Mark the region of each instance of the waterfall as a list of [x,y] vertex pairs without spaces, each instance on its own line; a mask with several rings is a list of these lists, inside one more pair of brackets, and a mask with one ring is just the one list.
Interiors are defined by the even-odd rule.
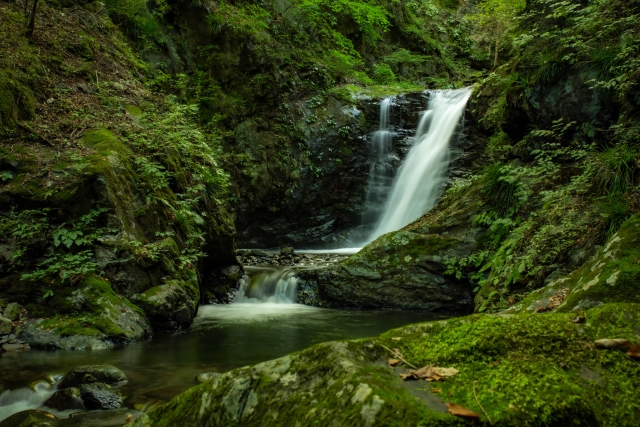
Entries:
[[[38,382],[30,388],[22,388],[14,390],[6,390],[0,394],[0,421],[5,419],[16,413],[27,410],[41,407],[54,393],[57,389],[57,382],[53,385],[45,382]],[[58,376],[54,379],[58,381],[62,378]]]
[[428,109],[421,117],[416,133],[414,144],[395,178],[382,215],[376,228],[369,239],[371,241],[383,234],[400,229],[418,218],[434,207],[442,191],[450,161],[450,150],[449,143],[462,118],[472,87],[456,90],[431,91]]
[[379,218],[385,201],[387,200],[389,189],[393,180],[393,170],[391,162],[396,158],[393,150],[392,141],[394,134],[390,125],[390,110],[394,101],[393,98],[385,98],[381,103],[380,108],[379,129],[373,134],[371,148],[371,152],[373,160],[370,169],[366,197],[366,211],[363,216],[363,224],[374,224]]
[[295,303],[298,285],[298,280],[294,272],[290,269],[281,270],[262,271],[252,275],[243,277],[240,281],[239,288],[233,303],[259,303],[266,302],[271,303],[290,304]]

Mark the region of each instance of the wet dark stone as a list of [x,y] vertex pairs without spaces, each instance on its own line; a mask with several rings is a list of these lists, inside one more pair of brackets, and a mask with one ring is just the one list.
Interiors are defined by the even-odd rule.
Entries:
[[80,389],[73,387],[72,387],[56,391],[51,398],[45,402],[45,405],[51,408],[56,409],[61,411],[71,409],[84,409],[85,407],[82,400]]
[[102,383],[95,383],[91,384],[85,384],[80,387],[80,394],[84,404],[87,409],[116,409],[121,407],[123,401],[122,397],[118,391],[113,389],[107,385]]

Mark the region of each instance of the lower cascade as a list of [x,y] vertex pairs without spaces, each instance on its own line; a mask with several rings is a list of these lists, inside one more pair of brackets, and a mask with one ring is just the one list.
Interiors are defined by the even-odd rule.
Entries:
[[414,144],[395,178],[383,212],[374,231],[371,235],[369,242],[383,234],[400,229],[418,218],[434,207],[442,190],[451,157],[449,144],[459,124],[473,88],[463,88],[465,89],[432,91],[427,112],[423,114],[417,128]]
[[298,279],[292,269],[274,270],[260,271],[250,276],[246,276],[241,279],[234,303],[268,303],[291,304],[295,303],[298,285]]

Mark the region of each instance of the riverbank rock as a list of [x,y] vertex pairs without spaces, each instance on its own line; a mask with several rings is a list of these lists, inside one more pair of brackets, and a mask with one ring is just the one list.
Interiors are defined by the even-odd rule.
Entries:
[[128,379],[124,373],[119,369],[111,365],[88,365],[75,367],[64,376],[59,386],[60,389],[64,389],[70,387],[76,387],[82,384],[97,383],[97,382],[104,383],[111,385],[118,385],[126,383]]
[[7,305],[7,306],[4,310],[3,316],[8,319],[12,321],[18,320],[20,316],[21,312],[21,308],[18,304],[14,302]]
[[472,219],[480,210],[478,199],[479,188],[474,185],[469,185],[453,194],[447,194],[437,206],[426,215],[401,230],[383,235],[348,259],[335,265],[324,268],[303,271],[298,274],[302,284],[299,288],[306,295],[301,295],[300,302],[314,304],[306,300],[308,295],[313,295],[310,301],[314,301],[316,294],[322,302],[313,305],[332,307],[389,308],[460,312],[469,312],[473,311],[472,283],[465,279],[445,274],[448,260],[467,256],[477,249],[484,231],[473,225]]
[[13,328],[13,322],[9,319],[2,317],[0,317],[0,334],[10,334]]
[[[191,389],[137,420],[133,425],[159,427],[181,425],[266,426],[325,425],[350,426],[397,425],[454,426],[467,425],[457,416],[459,407],[474,412],[482,425],[529,427],[544,425],[565,426],[603,425],[636,426],[640,410],[636,402],[640,387],[639,366],[621,351],[597,349],[593,340],[610,337],[624,338],[635,344],[639,342],[640,304],[607,304],[584,312],[586,323],[573,323],[574,314],[567,313],[529,314],[507,316],[478,314],[460,318],[411,325],[390,331],[374,339],[324,343],[279,359],[231,371]],[[390,368],[387,360],[398,355],[416,367],[433,365],[458,370],[457,374],[439,381],[403,381],[401,375],[412,368],[394,361]]]

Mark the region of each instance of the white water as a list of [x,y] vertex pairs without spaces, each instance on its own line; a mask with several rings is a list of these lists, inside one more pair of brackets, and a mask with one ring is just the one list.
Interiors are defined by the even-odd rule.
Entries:
[[393,180],[393,174],[392,161],[397,159],[394,153],[392,141],[394,134],[390,125],[390,110],[393,103],[393,98],[384,98],[381,103],[380,108],[379,129],[373,134],[372,141],[372,154],[373,160],[370,168],[366,196],[366,211],[363,216],[363,223],[374,223],[379,217],[385,201],[387,200],[389,189]]
[[291,304],[295,303],[298,285],[298,279],[293,271],[288,269],[278,270],[273,269],[255,274],[250,277],[246,276],[241,279],[238,291],[233,302],[235,304],[260,303]]
[[422,116],[416,132],[414,145],[408,154],[395,179],[383,213],[376,228],[368,240],[371,241],[383,234],[400,229],[426,213],[435,205],[442,191],[450,161],[450,141],[461,119],[472,88],[455,90],[432,91],[428,109]]
[[38,382],[33,385],[33,388],[21,388],[14,390],[7,390],[0,394],[0,421],[1,421],[16,413],[26,410],[39,408],[52,396],[57,389],[57,385],[52,385],[45,382]]

